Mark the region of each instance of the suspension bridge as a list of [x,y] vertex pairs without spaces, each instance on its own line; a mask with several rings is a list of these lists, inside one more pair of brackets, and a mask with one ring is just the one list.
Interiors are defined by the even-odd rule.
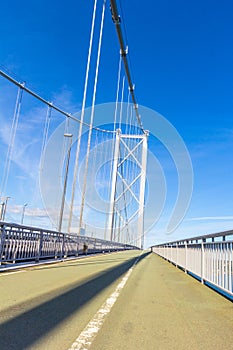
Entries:
[[[5,131],[5,146],[1,148],[2,155],[1,166],[0,259],[0,346],[1,350],[47,349],[134,349],[138,347],[146,349],[232,349],[233,301],[233,230],[155,245],[144,251],[146,199],[149,191],[147,181],[149,131],[144,128],[144,121],[146,117],[137,102],[122,25],[122,20],[115,0],[110,1],[112,22],[116,29],[120,51],[116,83],[115,102],[96,105],[106,4],[105,0],[101,3],[95,0],[93,10],[82,102],[79,112],[73,113],[39,95],[24,82],[19,81],[7,71],[0,71],[7,102],[11,107],[7,108],[11,121]],[[11,200],[22,197],[21,204],[11,205]]]

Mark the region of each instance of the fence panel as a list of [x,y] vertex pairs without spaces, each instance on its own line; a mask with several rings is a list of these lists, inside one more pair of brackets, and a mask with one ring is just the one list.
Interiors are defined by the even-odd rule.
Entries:
[[0,264],[13,263],[24,261],[29,261],[31,260],[38,261],[42,259],[64,259],[71,256],[76,256],[80,254],[88,254],[102,252],[109,252],[121,250],[138,249],[137,247],[129,245],[104,240],[91,237],[81,236],[46,230],[14,224],[2,223],[0,225]]
[[156,245],[151,247],[152,252],[153,252],[164,258],[175,265],[181,268],[186,272],[193,274],[196,277],[201,280],[202,283],[206,283],[233,297],[233,231],[228,231],[186,239],[179,241]]

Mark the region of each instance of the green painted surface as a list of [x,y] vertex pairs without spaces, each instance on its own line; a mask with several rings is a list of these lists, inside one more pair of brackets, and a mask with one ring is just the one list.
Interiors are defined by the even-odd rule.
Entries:
[[[151,254],[144,257],[135,267],[128,281],[99,332],[92,345],[90,350],[130,350],[141,349],[145,350],[188,349],[219,349],[224,350],[233,349],[233,304],[173,266],[155,255]],[[1,274],[0,280],[0,350],[66,350],[79,335],[101,306],[114,290],[126,272],[136,260],[140,252],[125,252],[86,258],[81,260],[66,262],[38,268],[32,268],[7,275]]]
[[0,350],[23,350],[27,349],[40,350],[66,350],[73,342],[103,303],[114,290],[124,274],[132,265],[139,253],[137,250],[132,252],[116,253],[87,258],[79,260],[44,266],[38,268],[26,269],[21,272],[12,273],[8,275],[0,274]]
[[196,350],[218,349],[225,350],[233,349],[233,304],[183,272],[154,254],[150,254],[137,265],[128,282],[98,335],[92,345],[91,350],[128,350],[142,349],[151,350],[185,350],[189,349]]

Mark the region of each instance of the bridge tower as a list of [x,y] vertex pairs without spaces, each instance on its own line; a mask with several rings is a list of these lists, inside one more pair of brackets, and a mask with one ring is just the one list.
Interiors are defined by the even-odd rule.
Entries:
[[144,225],[144,212],[145,196],[146,174],[147,150],[147,144],[148,132],[143,133],[142,135],[122,134],[121,130],[118,128],[115,139],[115,149],[112,170],[109,217],[108,226],[111,241],[125,241],[125,243],[133,240],[135,245],[143,249]]

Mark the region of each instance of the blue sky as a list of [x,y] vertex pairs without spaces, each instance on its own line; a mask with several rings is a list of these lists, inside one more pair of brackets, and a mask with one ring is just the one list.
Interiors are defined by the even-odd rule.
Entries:
[[[186,144],[192,159],[194,174],[194,189],[190,207],[182,224],[171,236],[165,235],[165,226],[175,201],[177,182],[174,166],[167,167],[161,153],[157,155],[164,166],[168,189],[168,198],[161,218],[149,236],[150,243],[219,231],[232,228],[233,212],[233,177],[233,124],[232,120],[233,108],[233,4],[231,0],[215,1],[143,1],[121,0],[121,4],[126,31],[133,79],[136,87],[135,91],[138,103],[159,112],[176,128]],[[48,100],[54,101],[70,112],[77,112],[80,108],[83,94],[84,78],[91,20],[93,1],[77,1],[69,0],[65,2],[45,1],[22,1],[10,0],[1,4],[0,21],[0,65],[10,71],[18,80],[26,81],[27,85]],[[107,7],[100,72],[100,80],[97,92],[97,103],[114,102],[119,51],[114,25]],[[8,86],[1,80],[1,93],[7,94]],[[16,206],[29,200],[23,196],[15,201]],[[28,110],[25,124],[32,118]],[[91,102],[91,95],[88,95],[88,106]],[[1,146],[2,155],[6,148]],[[8,102],[12,98],[9,91]],[[43,121],[38,120],[41,126]]]

